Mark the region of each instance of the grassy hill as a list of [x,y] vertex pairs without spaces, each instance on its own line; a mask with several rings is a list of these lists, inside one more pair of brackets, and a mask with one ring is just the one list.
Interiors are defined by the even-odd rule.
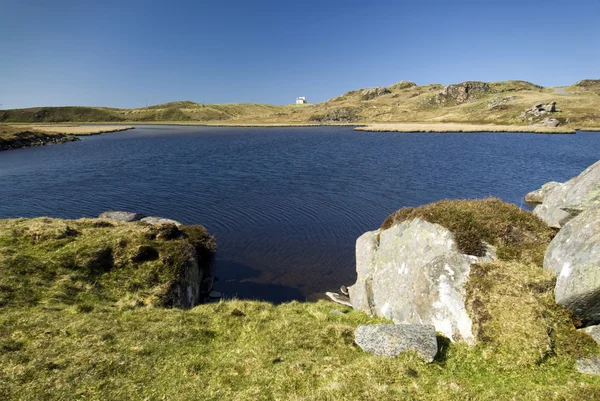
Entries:
[[122,122],[178,122],[231,125],[258,124],[356,124],[379,123],[449,123],[511,125],[526,126],[540,122],[542,118],[530,120],[521,117],[522,113],[537,103],[557,102],[558,111],[544,116],[558,119],[563,127],[600,127],[600,80],[583,80],[569,87],[560,89],[547,88],[525,81],[482,82],[472,81],[445,86],[435,84],[420,86],[408,81],[402,81],[388,87],[357,89],[319,104],[278,106],[254,104],[203,105],[189,101],[175,102],[134,109],[121,109],[98,107],[43,107],[0,111],[0,122],[9,123]]

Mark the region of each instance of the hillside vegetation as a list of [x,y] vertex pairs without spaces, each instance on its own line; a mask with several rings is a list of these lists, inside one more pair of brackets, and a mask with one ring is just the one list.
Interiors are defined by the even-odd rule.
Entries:
[[84,122],[174,122],[235,125],[255,124],[341,124],[392,123],[458,123],[526,126],[541,122],[541,118],[531,120],[521,117],[522,113],[536,104],[556,102],[558,110],[545,116],[558,119],[561,125],[573,128],[600,127],[600,80],[583,80],[561,91],[524,81],[483,82],[473,81],[445,86],[437,84],[420,86],[408,81],[402,81],[388,87],[369,88],[350,91],[340,96],[319,104],[279,106],[250,104],[205,105],[189,101],[175,102],[134,109],[123,109],[92,107],[43,107],[0,111],[0,122],[11,123]]

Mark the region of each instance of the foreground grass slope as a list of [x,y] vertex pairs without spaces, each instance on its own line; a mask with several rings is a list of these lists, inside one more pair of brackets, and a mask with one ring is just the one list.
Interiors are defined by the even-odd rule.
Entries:
[[78,140],[77,138],[67,136],[62,133],[42,131],[38,129],[34,129],[30,127],[14,127],[0,124],[0,151],[3,150],[13,149],[31,146],[36,146],[54,143],[59,143]]
[[[475,202],[453,202],[398,213],[386,225],[414,215],[446,222],[465,247],[492,240],[506,248],[500,261],[475,267],[469,292],[470,307],[478,332],[478,344],[471,348],[439,338],[440,352],[433,364],[426,364],[410,353],[397,358],[380,358],[363,352],[353,344],[354,330],[359,324],[384,322],[329,302],[273,304],[263,302],[232,300],[198,306],[189,310],[163,308],[161,300],[172,281],[186,241],[172,237],[166,229],[92,219],[73,221],[46,219],[0,220],[0,399],[98,399],[247,400],[385,400],[407,399],[430,400],[493,400],[516,399],[535,400],[600,399],[600,379],[575,372],[575,358],[599,352],[590,338],[577,332],[568,313],[553,303],[551,278],[538,264],[538,255],[553,233],[528,213],[492,200]],[[208,240],[205,230],[188,233],[195,243]],[[492,218],[517,218],[497,228]],[[521,253],[512,248],[527,245]],[[500,206],[500,217],[493,211]]]
[[46,107],[0,111],[0,122],[13,123],[80,122],[174,122],[235,125],[268,124],[274,125],[299,124],[438,123],[526,126],[536,123],[520,117],[523,112],[538,103],[546,104],[556,100],[559,111],[550,116],[558,119],[565,128],[600,128],[600,80],[584,80],[564,89],[568,94],[523,81],[507,81],[490,83],[470,82],[445,87],[438,84],[419,86],[405,80],[385,88],[354,90],[320,104],[279,106],[250,104],[205,105],[188,101],[170,103],[135,109],[121,109],[94,107]]

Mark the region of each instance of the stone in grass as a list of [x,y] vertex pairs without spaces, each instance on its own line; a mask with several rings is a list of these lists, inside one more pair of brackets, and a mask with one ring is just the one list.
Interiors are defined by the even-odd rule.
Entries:
[[98,218],[110,219],[125,222],[132,222],[141,220],[145,217],[143,214],[131,212],[121,211],[107,211],[100,214]]
[[577,360],[576,364],[576,368],[579,373],[594,375],[600,375],[600,357],[595,356],[593,357],[584,358]]
[[578,330],[582,332],[583,332],[587,334],[594,339],[594,341],[600,345],[600,325],[594,325],[596,326],[591,326]]
[[362,325],[357,328],[355,332],[355,343],[362,349],[367,352],[378,356],[389,357],[395,357],[407,351],[416,351],[419,356],[427,362],[433,362],[438,350],[435,327],[431,325],[407,324],[377,324],[375,325]]

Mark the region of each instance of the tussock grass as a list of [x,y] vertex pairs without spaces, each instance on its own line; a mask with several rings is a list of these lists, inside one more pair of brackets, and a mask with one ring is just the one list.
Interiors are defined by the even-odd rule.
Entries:
[[163,305],[168,301],[170,288],[177,279],[187,257],[196,248],[202,263],[208,263],[215,247],[214,239],[207,234],[203,227],[195,226],[184,228],[184,232],[169,233],[171,226],[149,226],[141,223],[131,224],[99,219],[84,219],[71,221],[45,218],[34,219],[0,220],[0,307],[31,307],[42,304],[47,308],[105,308],[108,304]]
[[515,205],[505,203],[495,197],[482,200],[445,200],[415,208],[404,208],[397,211],[386,218],[380,227],[384,230],[405,221],[411,220],[418,217],[429,222],[439,224],[447,228],[453,233],[458,247],[463,253],[478,256],[484,256],[486,249],[484,242],[497,247],[497,255],[501,260],[529,262],[541,266],[545,250],[556,232],[531,212],[521,210]]

